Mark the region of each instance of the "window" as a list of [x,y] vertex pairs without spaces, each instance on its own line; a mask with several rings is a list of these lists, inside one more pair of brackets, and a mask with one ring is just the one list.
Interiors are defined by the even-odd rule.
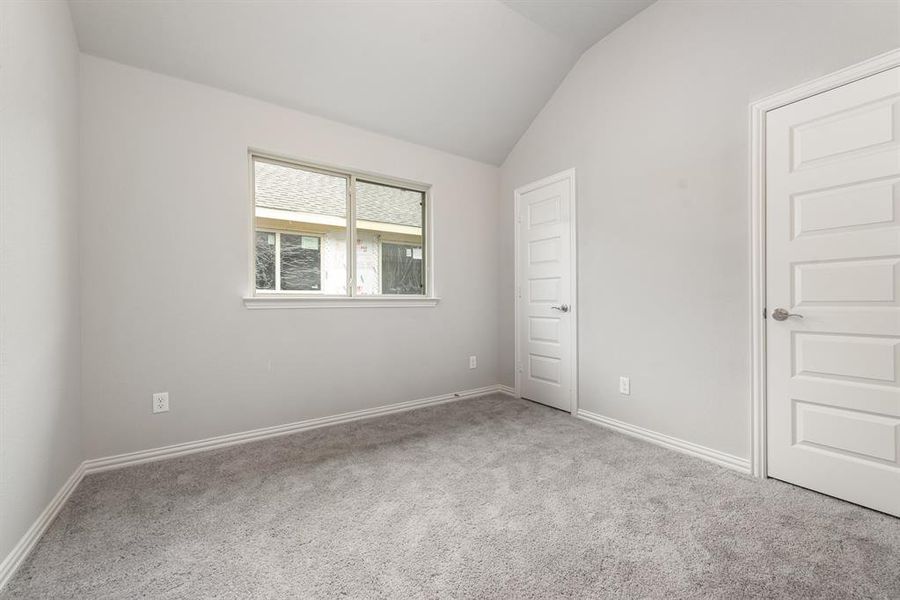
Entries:
[[[360,295],[382,294],[387,295],[423,295],[425,291],[424,284],[423,229],[425,198],[424,192],[359,180],[355,180],[357,250],[356,255],[357,278],[356,293]],[[402,245],[406,248],[417,248],[418,260],[398,262],[397,248]],[[404,283],[400,285],[398,268],[405,267],[405,271],[402,275]]]
[[349,176],[316,170],[287,163],[254,157],[255,285],[256,292],[277,294],[342,295],[347,294],[347,248],[348,234],[347,227]]
[[431,292],[428,288],[428,249],[426,243],[427,186],[412,185],[383,178],[319,168],[252,154],[254,222],[254,297],[328,298],[425,297]]

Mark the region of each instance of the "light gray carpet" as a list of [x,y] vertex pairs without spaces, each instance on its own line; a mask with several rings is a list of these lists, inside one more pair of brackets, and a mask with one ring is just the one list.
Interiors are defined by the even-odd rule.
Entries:
[[764,482],[579,421],[565,414],[524,401],[491,396],[88,476],[0,598],[189,598],[757,598],[900,598],[900,520],[775,481]]

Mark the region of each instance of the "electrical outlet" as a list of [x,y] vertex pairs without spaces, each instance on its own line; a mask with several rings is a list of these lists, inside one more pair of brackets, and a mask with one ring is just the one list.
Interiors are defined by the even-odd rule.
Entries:
[[477,368],[477,356],[473,355],[469,357],[469,369],[473,369]]
[[619,390],[620,394],[625,395],[630,395],[630,377],[619,377]]
[[169,412],[169,396],[168,392],[161,392],[153,394],[152,407],[154,413]]

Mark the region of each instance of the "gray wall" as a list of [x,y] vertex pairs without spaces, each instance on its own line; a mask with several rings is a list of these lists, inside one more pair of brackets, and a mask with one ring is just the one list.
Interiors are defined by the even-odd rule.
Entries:
[[67,2],[0,2],[0,249],[0,560],[4,558],[81,462],[80,409],[78,215],[77,211],[78,53]]
[[[251,99],[84,55],[82,59],[82,134],[83,390],[87,459],[491,385],[497,383],[497,249],[499,174],[498,168],[371,133]],[[248,292],[249,231],[248,146],[289,156],[433,184],[437,293],[443,298],[436,308],[247,310],[240,299]],[[151,394],[157,390],[171,392],[171,413],[151,414]],[[470,354],[479,356],[478,370],[467,369]]]
[[[665,0],[652,5],[585,53],[502,166],[502,206],[501,265],[513,265],[512,194],[514,187],[575,166],[578,180],[580,406],[587,410],[745,458],[749,457],[749,294],[748,105],[752,101],[900,46],[900,11],[896,2],[686,2]],[[513,270],[501,269],[499,369],[502,383],[513,384]],[[631,376],[632,396],[618,395],[618,376]]]

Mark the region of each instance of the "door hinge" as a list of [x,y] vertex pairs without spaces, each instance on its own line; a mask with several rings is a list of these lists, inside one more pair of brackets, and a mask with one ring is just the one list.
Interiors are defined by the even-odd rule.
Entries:
[[517,298],[521,298],[521,286],[517,286],[516,289],[516,296]]

